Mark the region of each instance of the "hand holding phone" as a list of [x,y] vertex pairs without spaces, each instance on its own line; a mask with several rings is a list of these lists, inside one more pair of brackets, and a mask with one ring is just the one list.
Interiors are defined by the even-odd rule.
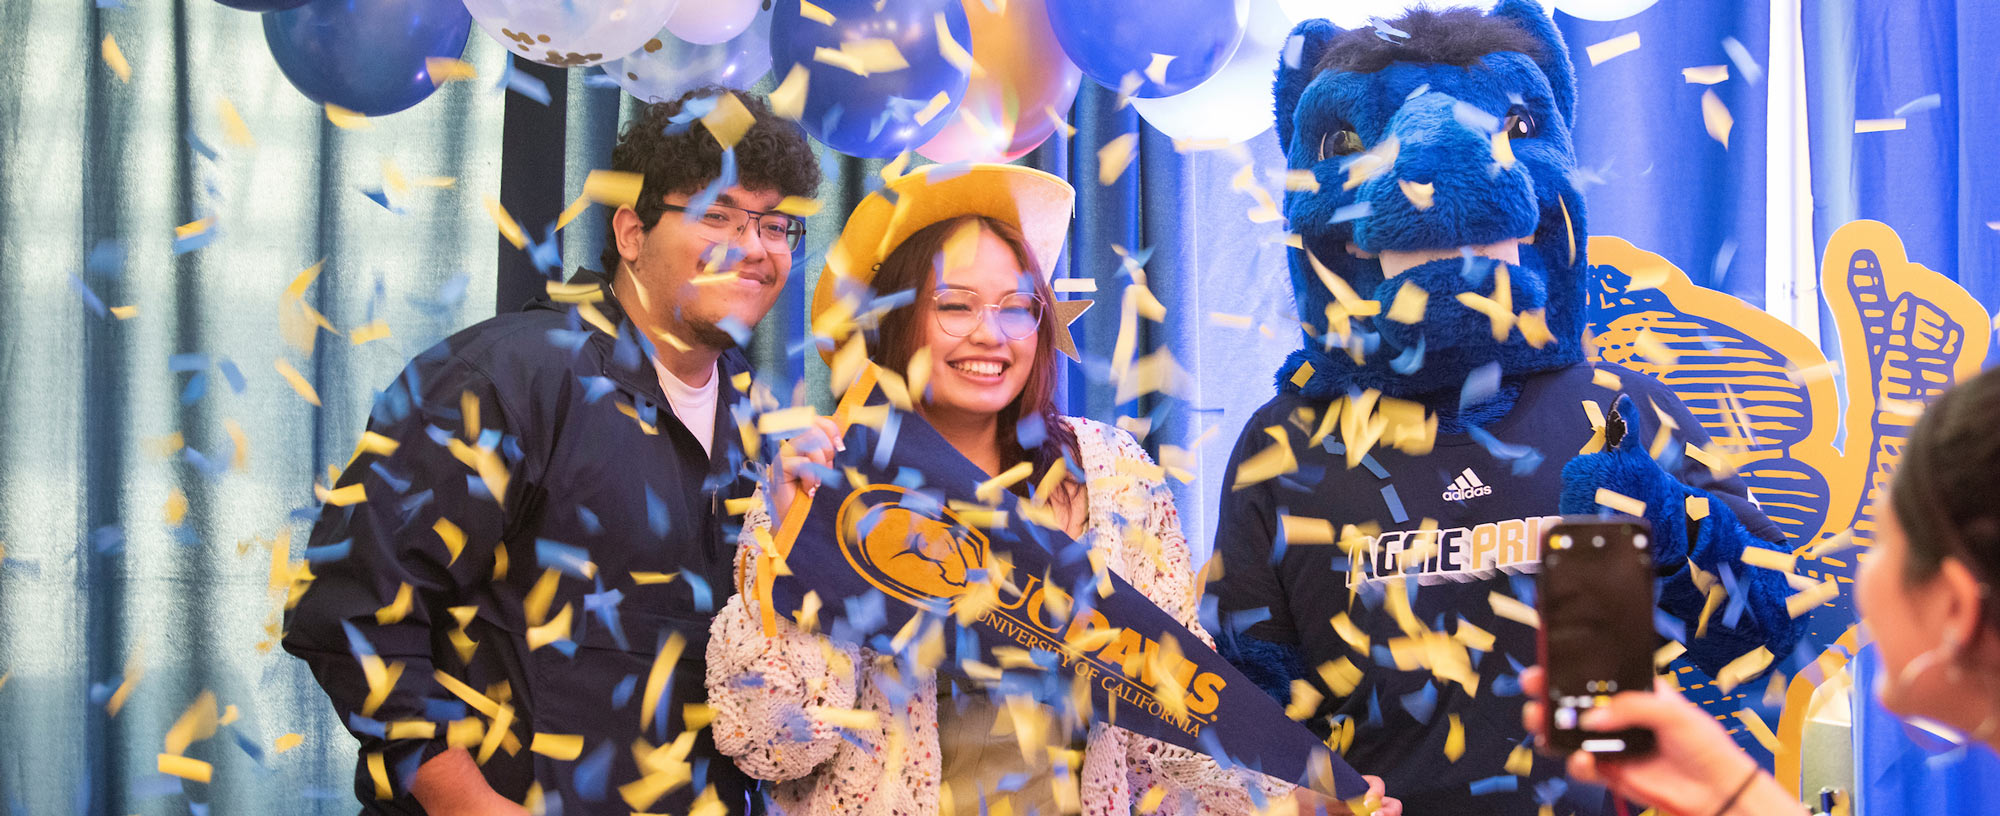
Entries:
[[1582,715],[1621,691],[1644,691],[1653,688],[1654,592],[1650,526],[1641,518],[1611,517],[1568,517],[1548,529],[1543,542],[1538,597],[1542,625],[1538,637],[1539,662],[1547,674],[1543,702],[1547,748],[1562,755],[1580,751],[1606,757],[1640,756],[1654,751],[1654,735],[1648,730],[1586,731],[1579,726]]

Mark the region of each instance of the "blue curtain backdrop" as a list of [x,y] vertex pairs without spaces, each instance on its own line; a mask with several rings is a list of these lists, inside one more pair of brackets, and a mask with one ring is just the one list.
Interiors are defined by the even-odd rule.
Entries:
[[[1805,3],[1802,21],[1816,247],[1822,249],[1835,228],[1854,219],[1879,219],[1899,232],[1915,261],[1958,281],[1983,304],[2000,304],[2000,153],[2000,61],[1994,50],[2000,42],[2000,5],[1986,0],[1825,0]],[[1902,129],[1855,133],[1857,120],[1902,119]]]
[[[1735,62],[1723,42],[1733,38],[1759,72],[1769,63],[1769,4],[1736,0],[1679,0],[1659,3],[1621,21],[1597,22],[1558,12],[1554,16],[1569,48],[1579,77],[1579,111],[1575,139],[1592,234],[1623,237],[1643,249],[1656,252],[1688,273],[1693,282],[1728,293],[1756,305],[1764,305],[1766,264],[1766,85]],[[1709,135],[1703,110],[1703,92],[1712,90],[1733,119],[1727,147]],[[1637,34],[1638,48],[1591,65],[1590,46]],[[1727,79],[1713,85],[1689,83],[1682,69],[1713,65],[1727,66]]]

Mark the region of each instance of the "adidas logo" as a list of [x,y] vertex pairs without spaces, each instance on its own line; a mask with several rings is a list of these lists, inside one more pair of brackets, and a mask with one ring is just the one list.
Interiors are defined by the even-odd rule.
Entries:
[[1442,498],[1447,501],[1463,501],[1471,498],[1488,495],[1492,492],[1492,487],[1482,482],[1468,466],[1442,493]]

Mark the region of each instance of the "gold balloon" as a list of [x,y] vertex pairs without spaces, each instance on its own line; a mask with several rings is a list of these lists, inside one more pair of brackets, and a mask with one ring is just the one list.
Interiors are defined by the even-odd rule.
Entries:
[[1058,126],[1057,116],[1066,117],[1078,90],[1082,74],[1057,43],[1043,0],[993,0],[998,12],[988,9],[986,0],[961,0],[972,32],[969,50],[979,68],[970,79],[963,100],[944,128],[916,152],[940,163],[963,161],[1010,162],[1038,147]]

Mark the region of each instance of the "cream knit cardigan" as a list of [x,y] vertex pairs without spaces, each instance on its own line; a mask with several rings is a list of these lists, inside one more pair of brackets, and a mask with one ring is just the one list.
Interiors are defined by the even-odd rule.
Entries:
[[[835,643],[803,631],[779,615],[777,637],[764,637],[752,598],[731,597],[714,621],[706,655],[708,694],[716,716],[710,728],[719,749],[753,777],[780,783],[771,789],[772,800],[789,816],[928,816],[939,812],[940,763],[934,672],[901,680],[873,650]],[[1196,619],[1198,595],[1178,515],[1160,469],[1129,434],[1094,420],[1065,418],[1077,438],[1089,508],[1086,534],[1114,571],[1213,647],[1213,640]],[[1130,813],[1134,803],[1156,785],[1165,791],[1161,814],[1246,814],[1253,810],[1247,786],[1259,786],[1267,802],[1290,795],[1292,787],[1255,772],[1222,769],[1207,756],[1101,723],[1092,723],[1081,769],[1081,791],[1058,789],[1058,801],[1089,815]],[[820,709],[873,711],[885,725],[877,731],[843,731],[810,713]],[[752,570],[758,549],[751,530],[771,524],[761,496],[747,516],[737,555],[739,570]]]

